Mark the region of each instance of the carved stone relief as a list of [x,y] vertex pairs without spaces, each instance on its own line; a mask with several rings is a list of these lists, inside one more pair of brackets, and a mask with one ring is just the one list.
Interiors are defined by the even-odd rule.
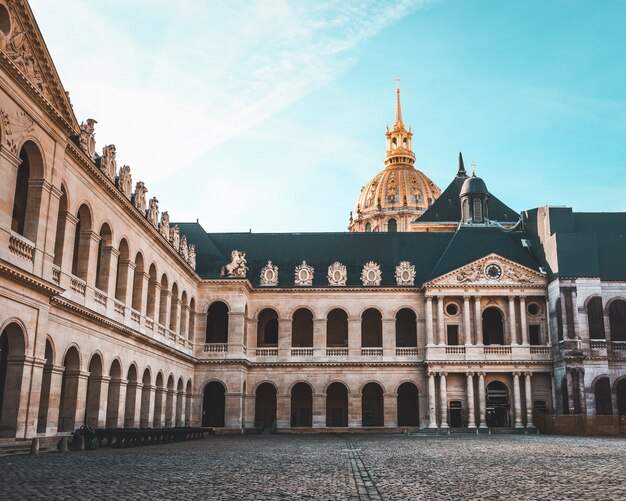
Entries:
[[108,145],[103,148],[103,152],[100,161],[100,169],[109,179],[113,180],[115,177],[117,169],[116,160],[116,149],[115,145]]
[[298,265],[295,269],[295,285],[302,286],[311,286],[313,281],[314,275],[314,268],[307,264],[304,260],[301,265]]
[[180,246],[180,230],[177,224],[171,228],[170,229],[170,243],[178,253]]
[[80,128],[80,148],[93,160],[95,160],[95,152],[96,148],[95,135],[95,125],[97,122],[96,120],[89,118],[85,124],[85,122],[81,123]]
[[189,252],[188,247],[186,235],[182,235],[180,243],[180,248],[179,252],[185,261],[188,261],[189,256]]
[[246,266],[247,262],[245,258],[245,252],[241,252],[237,250],[233,250],[231,253],[231,262],[221,268],[220,276],[224,278],[245,278],[249,267]]
[[398,286],[413,286],[414,284],[416,274],[415,270],[415,266],[410,264],[410,262],[406,261],[402,261],[396,268],[395,272],[395,276],[396,280]]
[[120,168],[117,180],[117,185],[121,192],[130,200],[132,197],[132,181],[131,170],[129,166],[125,165]]
[[161,215],[161,221],[159,225],[159,231],[162,236],[163,236],[168,242],[170,238],[169,219],[169,215],[167,211],[164,211]]
[[262,269],[260,277],[260,286],[274,286],[278,285],[278,268],[276,265],[272,264],[271,260],[268,260],[267,265]]
[[146,197],[145,195],[148,191],[143,182],[139,181],[136,185],[135,190],[133,197],[133,202],[136,208],[144,215],[146,211]]
[[158,204],[158,200],[155,196],[149,200],[149,207],[147,211],[147,215],[146,216],[149,222],[156,228],[158,228],[159,217]]
[[0,110],[0,118],[2,121],[2,127],[4,131],[5,139],[7,145],[12,153],[17,156],[20,152],[18,150],[24,136],[31,133],[35,129],[34,120],[23,111],[18,111],[15,117],[10,118],[7,112]]
[[329,266],[327,276],[329,285],[334,286],[345,286],[347,281],[347,271],[346,266],[338,262],[334,262],[333,264]]
[[379,264],[371,261],[364,265],[361,276],[361,280],[364,286],[379,286],[381,282],[382,278],[382,273]]
[[195,270],[196,268],[196,246],[192,243],[189,247],[189,259],[188,261],[190,266]]

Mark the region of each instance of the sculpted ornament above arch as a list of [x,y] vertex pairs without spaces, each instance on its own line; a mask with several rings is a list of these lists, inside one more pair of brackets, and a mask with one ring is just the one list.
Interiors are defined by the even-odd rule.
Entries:
[[413,286],[414,284],[416,274],[414,265],[407,261],[402,261],[396,268],[395,272],[395,276],[396,280],[398,286]]
[[345,286],[347,281],[347,270],[346,266],[336,261],[328,267],[328,272],[327,276],[329,285],[332,286]]
[[127,199],[131,200],[132,196],[132,181],[131,170],[128,165],[125,165],[120,168],[119,173],[117,179],[117,186]]
[[382,278],[382,273],[379,264],[371,261],[364,265],[361,275],[361,281],[364,286],[380,286]]
[[[245,252],[241,252],[237,250],[233,250],[231,253],[231,262],[222,267],[220,273],[220,277],[225,278],[245,278],[249,267],[246,266],[247,262],[245,258]],[[179,226],[175,226],[176,230]]]
[[269,259],[266,265],[261,271],[260,278],[260,286],[278,286],[278,267],[271,262]]
[[115,145],[111,144],[112,145],[106,145],[103,149],[102,155],[99,160],[99,165],[100,169],[109,179],[113,181],[115,177],[117,169],[116,158],[116,149]]
[[2,122],[2,127],[4,134],[6,144],[11,152],[15,155],[19,155],[19,148],[22,142],[22,138],[35,130],[34,120],[23,111],[18,111],[14,117],[10,117],[6,111],[0,109],[0,119]]
[[314,275],[314,268],[307,264],[304,260],[301,265],[297,266],[295,269],[295,285],[302,286],[311,286],[313,281]]

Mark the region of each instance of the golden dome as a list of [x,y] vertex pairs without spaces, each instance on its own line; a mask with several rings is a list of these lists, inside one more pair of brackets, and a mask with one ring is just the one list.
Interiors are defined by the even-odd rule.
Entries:
[[406,129],[403,123],[400,105],[400,92],[399,87],[396,91],[396,118],[392,131],[387,126],[387,151],[385,157],[386,168],[380,172],[362,188],[354,211],[351,215],[348,229],[353,232],[376,231],[410,231],[409,225],[423,213],[439,196],[441,191],[425,174],[414,168],[415,156],[412,150],[412,129]]

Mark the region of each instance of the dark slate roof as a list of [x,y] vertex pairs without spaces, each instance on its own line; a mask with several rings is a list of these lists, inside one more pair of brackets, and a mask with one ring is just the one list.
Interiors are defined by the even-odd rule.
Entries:
[[206,233],[198,223],[178,223],[182,234],[186,234],[188,243],[196,244],[197,272],[203,278],[211,279],[218,278],[222,266],[230,262],[230,254],[233,249],[245,252],[249,269],[248,278],[254,287],[259,286],[261,270],[269,260],[279,268],[279,287],[294,287],[294,269],[304,260],[315,269],[313,287],[328,287],[327,269],[336,260],[347,266],[348,275],[347,286],[362,287],[360,276],[364,264],[372,260],[380,265],[382,273],[382,286],[396,287],[395,268],[400,262],[406,260],[415,266],[416,272],[415,286],[419,286],[432,278],[492,253],[496,253],[533,269],[537,269],[537,265],[522,247],[520,241],[520,233],[510,234],[498,228],[488,227],[460,230],[456,232],[388,233]]
[[[460,194],[463,184],[467,178],[462,176],[456,176],[450,184],[437,199],[413,224],[425,223],[454,222],[459,222],[461,218]],[[495,221],[511,223],[517,222],[519,218],[519,214],[490,193],[489,200],[489,219]]]

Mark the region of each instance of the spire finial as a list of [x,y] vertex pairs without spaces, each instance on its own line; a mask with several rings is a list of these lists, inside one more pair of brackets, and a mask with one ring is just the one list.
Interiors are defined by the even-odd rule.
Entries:
[[472,177],[475,177],[476,173],[475,175],[475,169],[476,165],[475,162],[472,161],[471,165],[472,167]]
[[467,177],[467,174],[464,165],[463,157],[461,152],[459,152],[459,163],[458,168],[457,177]]
[[401,109],[400,96],[400,89],[399,85],[400,79],[398,76],[395,80],[396,82],[396,109],[395,124],[403,124],[402,117]]

